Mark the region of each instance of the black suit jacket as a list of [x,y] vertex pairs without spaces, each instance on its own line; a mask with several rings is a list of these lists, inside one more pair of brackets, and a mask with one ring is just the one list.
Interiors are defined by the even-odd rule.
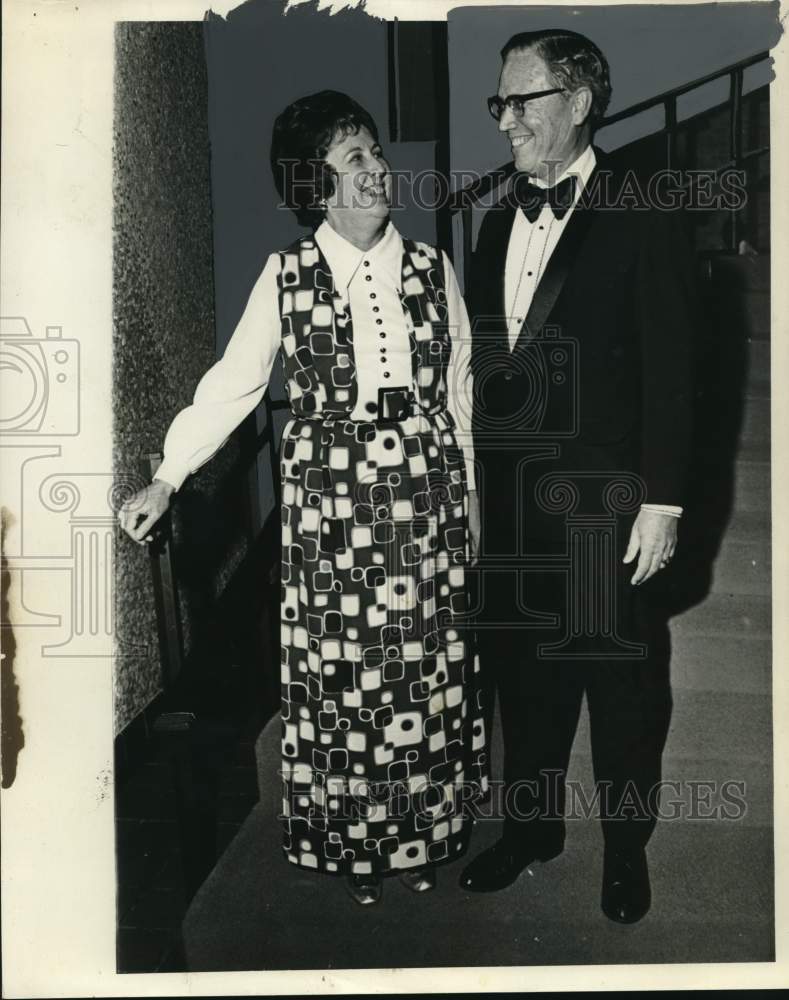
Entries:
[[509,350],[504,303],[505,259],[516,207],[506,195],[483,219],[473,260],[467,300],[472,327],[472,366],[475,378],[473,427],[488,535],[497,534],[504,548],[512,547],[512,530],[519,519],[526,536],[564,535],[564,517],[549,513],[534,499],[538,480],[549,472],[575,479],[582,491],[581,512],[602,512],[598,472],[613,479],[623,472],[639,477],[643,494],[634,501],[679,505],[685,503],[690,451],[694,340],[696,317],[692,259],[678,212],[622,206],[612,207],[624,176],[604,153],[596,149],[597,166],[587,185],[584,200],[575,207],[541,279],[514,350]]

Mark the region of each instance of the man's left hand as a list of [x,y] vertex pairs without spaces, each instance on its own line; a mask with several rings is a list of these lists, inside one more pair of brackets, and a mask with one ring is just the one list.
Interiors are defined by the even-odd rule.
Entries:
[[675,551],[677,542],[677,518],[667,513],[641,509],[632,527],[628,547],[623,562],[630,563],[638,556],[637,568],[630,582],[635,585],[643,583],[655,574],[658,570],[667,566]]

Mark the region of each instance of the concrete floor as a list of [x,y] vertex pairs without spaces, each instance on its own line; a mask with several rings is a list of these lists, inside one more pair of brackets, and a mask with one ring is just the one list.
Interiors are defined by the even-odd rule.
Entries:
[[[266,779],[261,799],[194,900],[182,925],[187,968],[194,971],[579,964],[768,961],[773,960],[772,831],[766,822],[770,803],[755,802],[740,820],[684,820],[660,823],[649,847],[653,894],[652,911],[636,926],[619,926],[605,919],[599,908],[602,842],[598,824],[593,819],[569,822],[567,848],[559,858],[526,871],[514,885],[499,893],[477,896],[463,892],[456,883],[464,860],[441,868],[437,890],[416,896],[394,879],[386,881],[382,904],[361,909],[346,895],[341,880],[296,869],[283,859],[277,814],[279,786],[277,775],[279,720],[273,719],[258,742],[258,759]],[[477,823],[472,842],[473,854],[498,838],[498,820]],[[581,727],[570,775],[587,781],[586,733]],[[667,757],[668,763],[683,761],[683,774],[701,777],[703,772],[686,757]],[[769,789],[753,789],[762,798]]]

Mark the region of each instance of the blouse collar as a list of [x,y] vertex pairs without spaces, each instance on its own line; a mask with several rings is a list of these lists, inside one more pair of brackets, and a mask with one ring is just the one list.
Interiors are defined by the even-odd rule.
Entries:
[[337,291],[346,292],[353,278],[363,261],[369,261],[371,266],[375,267],[377,276],[385,276],[398,288],[401,283],[402,259],[403,249],[402,238],[393,223],[389,221],[382,237],[370,250],[364,251],[355,246],[338,233],[328,222],[324,220],[315,231],[315,239],[329,266]]

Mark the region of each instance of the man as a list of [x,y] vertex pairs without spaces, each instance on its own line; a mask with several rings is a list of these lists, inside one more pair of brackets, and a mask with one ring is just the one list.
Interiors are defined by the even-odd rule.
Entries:
[[460,882],[468,891],[495,891],[509,885],[535,860],[548,861],[564,849],[565,775],[584,693],[589,707],[593,762],[604,843],[602,909],[613,921],[635,922],[648,911],[651,896],[645,848],[655,824],[662,754],[671,711],[668,628],[648,599],[652,579],[674,556],[688,469],[691,409],[692,305],[691,265],[675,213],[645,207],[612,169],[611,162],[590,142],[610,97],[609,66],[596,44],[574,32],[549,30],[516,35],[504,46],[498,92],[488,105],[511,146],[515,169],[505,198],[487,212],[480,230],[468,293],[475,383],[474,430],[482,507],[480,648],[483,671],[498,687],[504,747],[505,817],[502,838],[467,865]]

